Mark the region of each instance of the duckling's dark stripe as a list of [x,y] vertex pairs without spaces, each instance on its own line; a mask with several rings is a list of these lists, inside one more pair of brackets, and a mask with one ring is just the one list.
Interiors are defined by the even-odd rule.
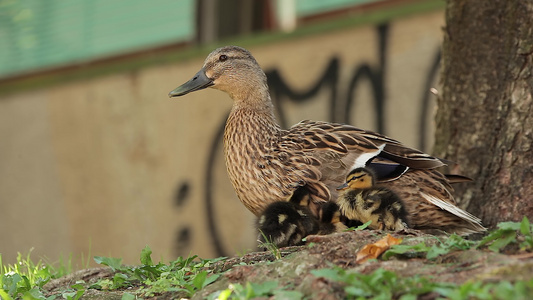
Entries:
[[364,167],[358,167],[360,168],[356,168],[350,171],[349,175],[355,174],[360,172],[364,174],[360,176],[366,175],[365,174],[371,177],[374,177],[374,172],[368,168]]
[[369,174],[365,173],[358,176],[356,176],[354,175],[349,177],[348,182],[349,182],[356,179],[360,178],[366,175],[367,175]]

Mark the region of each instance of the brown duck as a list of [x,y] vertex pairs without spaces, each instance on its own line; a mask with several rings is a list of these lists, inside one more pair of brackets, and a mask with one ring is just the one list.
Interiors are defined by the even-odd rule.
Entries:
[[485,230],[478,218],[459,208],[455,204],[449,179],[434,169],[445,165],[441,160],[406,146],[395,140],[377,133],[360,129],[349,125],[305,120],[285,130],[277,124],[265,74],[249,51],[236,46],[225,46],[215,50],[208,55],[201,70],[190,80],[169,93],[169,97],[183,96],[188,93],[210,87],[226,92],[233,100],[233,106],[226,123],[224,137],[224,150],[228,174],[239,199],[254,215],[259,215],[268,204],[277,201],[286,201],[298,187],[305,186],[310,191],[312,198],[309,209],[318,214],[320,202],[337,200],[338,194],[336,188],[345,181],[347,174],[355,168],[371,165],[385,166],[386,174],[378,176],[378,181],[395,192],[404,200],[413,228],[433,228],[461,234],[466,234]]

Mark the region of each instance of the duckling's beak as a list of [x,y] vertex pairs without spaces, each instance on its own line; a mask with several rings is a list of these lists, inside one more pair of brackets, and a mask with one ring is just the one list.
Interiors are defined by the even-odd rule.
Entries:
[[182,85],[173,90],[168,94],[170,98],[175,97],[182,96],[191,92],[203,89],[213,85],[213,81],[206,76],[204,69],[202,69],[197,73],[196,73],[194,77]]
[[348,188],[348,184],[346,183],[343,184],[336,188],[336,190],[343,190],[347,188]]

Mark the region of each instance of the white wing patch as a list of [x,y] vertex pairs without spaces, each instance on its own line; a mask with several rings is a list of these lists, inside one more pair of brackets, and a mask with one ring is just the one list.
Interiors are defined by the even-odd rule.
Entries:
[[386,144],[381,144],[383,145],[379,145],[377,150],[376,151],[368,152],[362,154],[358,156],[351,168],[348,170],[353,170],[357,168],[364,167],[365,167],[367,162],[381,153],[381,152],[384,148]]

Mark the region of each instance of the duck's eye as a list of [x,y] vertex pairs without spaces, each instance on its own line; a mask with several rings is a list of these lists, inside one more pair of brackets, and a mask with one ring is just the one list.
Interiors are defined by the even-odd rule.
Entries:
[[227,60],[228,56],[227,58],[227,55],[223,55],[225,54],[221,55],[220,54],[219,61],[223,62]]

